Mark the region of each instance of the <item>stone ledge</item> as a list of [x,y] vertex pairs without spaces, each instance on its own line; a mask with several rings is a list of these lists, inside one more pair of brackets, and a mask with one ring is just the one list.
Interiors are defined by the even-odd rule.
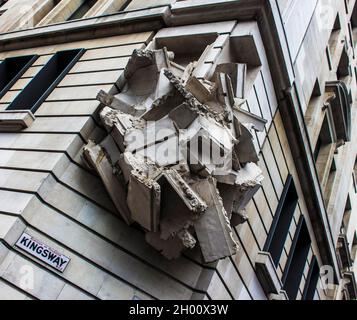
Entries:
[[258,253],[258,255],[255,264],[258,278],[264,290],[269,296],[272,294],[276,296],[281,294],[282,288],[282,284],[277,273],[276,268],[272,259],[271,255],[267,252],[262,251]]
[[0,132],[17,132],[27,128],[31,126],[35,119],[35,117],[31,111],[29,110],[15,110],[13,111],[1,111],[0,114]]
[[286,291],[282,290],[281,290],[279,294],[269,294],[268,297],[269,300],[276,300],[278,301],[289,300],[288,296],[287,295]]

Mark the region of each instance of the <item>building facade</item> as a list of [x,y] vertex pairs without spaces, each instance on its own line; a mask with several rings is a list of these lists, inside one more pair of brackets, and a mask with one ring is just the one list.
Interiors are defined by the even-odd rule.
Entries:
[[[279,300],[354,300],[357,296],[354,261],[357,247],[357,110],[356,105],[357,83],[356,49],[357,5],[355,0],[96,0],[1,0],[0,14],[0,299],[132,299]],[[120,216],[102,180],[85,162],[83,151],[89,141],[101,142],[107,134],[99,115],[104,105],[96,99],[101,89],[114,96],[120,92],[120,79],[134,50],[160,50],[164,48],[174,53],[176,65],[186,66],[193,61],[200,62],[196,78],[207,79],[221,63],[237,63],[246,65],[242,110],[264,121],[262,130],[254,130],[254,141],[264,179],[246,209],[247,221],[233,228],[233,235],[240,250],[224,259],[205,264],[199,247],[184,251],[179,259],[169,260],[149,245],[141,228],[127,225]],[[33,242],[42,248],[39,252],[28,250]],[[44,256],[49,253],[53,255],[51,262]]]

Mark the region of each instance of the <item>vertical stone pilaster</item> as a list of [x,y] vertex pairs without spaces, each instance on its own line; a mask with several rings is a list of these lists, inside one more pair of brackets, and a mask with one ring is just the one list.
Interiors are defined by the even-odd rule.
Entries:
[[126,1],[127,0],[102,0],[104,1],[99,1],[85,14],[83,18],[87,18],[117,12],[122,8]]
[[65,21],[83,4],[85,0],[62,0],[56,7],[37,24],[37,26],[42,26],[46,25]]

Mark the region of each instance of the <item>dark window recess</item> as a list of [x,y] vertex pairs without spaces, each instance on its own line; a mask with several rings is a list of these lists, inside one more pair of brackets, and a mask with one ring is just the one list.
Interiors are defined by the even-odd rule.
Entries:
[[290,300],[294,300],[296,299],[299,288],[303,274],[308,255],[311,245],[311,241],[305,220],[302,216],[299,222],[293,242],[290,251],[287,263],[284,272],[282,281],[283,283],[283,288],[287,293]]
[[322,146],[322,141],[321,137],[318,137],[318,139],[315,147],[314,154],[314,158],[315,162],[317,161],[318,157],[319,154]]
[[329,69],[331,72],[332,68],[331,53],[330,49],[329,48],[328,46],[326,49],[326,55],[328,63]]
[[356,194],[357,192],[357,176],[355,172],[354,171],[352,175],[353,181],[353,186]]
[[312,95],[314,97],[320,97],[322,94],[322,92],[319,80],[317,79],[316,79],[313,90]]
[[80,19],[94,6],[97,1],[98,0],[88,0],[84,1],[72,15],[67,19],[68,21],[73,20]]
[[332,138],[330,126],[327,117],[325,117],[321,128],[317,142],[315,148],[314,153],[314,155],[315,163],[318,159],[318,157],[322,148],[331,144],[332,142]]
[[77,49],[75,50],[70,50],[57,52],[37,74],[31,81],[14,100],[6,110],[30,110],[34,113],[42,103],[49,95],[83,54],[85,49]]
[[351,16],[351,25],[353,29],[356,28],[357,28],[357,2],[356,2],[353,9]]
[[337,169],[335,159],[333,159],[328,177],[326,186],[324,194],[324,198],[326,206],[328,205],[328,202],[331,196],[332,190],[336,175],[336,171]]
[[353,58],[355,58],[355,54],[353,36],[353,32],[351,24],[349,22],[348,27],[349,35],[350,45],[352,49],[353,53]]
[[0,98],[7,92],[32,64],[38,57],[35,55],[26,56],[7,58],[0,63]]
[[341,57],[337,70],[337,78],[340,79],[344,77],[351,76],[350,61],[349,55],[348,54],[348,50],[347,39],[345,39],[345,45],[344,45]]
[[278,266],[279,262],[288,234],[291,222],[297,205],[298,199],[296,188],[294,184],[292,176],[289,175],[286,183],[276,212],[274,218],[269,234],[268,238],[265,244],[264,251],[269,252],[276,266]]
[[310,265],[309,272],[307,277],[305,286],[302,298],[302,300],[314,300],[315,295],[318,282],[320,273],[320,271],[316,257],[314,256]]
[[1,7],[9,1],[7,0],[0,0],[0,7]]

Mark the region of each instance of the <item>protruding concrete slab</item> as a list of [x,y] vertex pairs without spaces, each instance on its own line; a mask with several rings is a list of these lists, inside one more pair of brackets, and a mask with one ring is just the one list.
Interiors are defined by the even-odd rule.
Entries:
[[204,180],[200,181],[192,186],[195,190],[209,206],[201,218],[195,222],[194,226],[204,258],[206,262],[212,262],[232,255],[236,253],[238,248],[238,245],[233,237],[232,231],[227,213],[224,208],[222,200],[216,188],[216,182],[212,177]]
[[206,210],[206,203],[201,198],[184,180],[175,170],[168,170],[157,180],[161,187],[161,220],[160,222],[161,238],[166,240],[175,235],[182,230],[194,224]]
[[102,148],[90,141],[88,145],[84,149],[84,155],[86,159],[97,172],[101,178],[112,200],[119,213],[122,217],[126,223],[130,225],[132,222],[129,209],[126,203],[126,190],[117,178],[113,173],[113,168],[111,164],[107,158]]
[[131,213],[131,218],[147,230],[153,232],[158,232],[160,216],[161,194],[161,186],[154,180],[132,171],[129,181],[127,203]]

